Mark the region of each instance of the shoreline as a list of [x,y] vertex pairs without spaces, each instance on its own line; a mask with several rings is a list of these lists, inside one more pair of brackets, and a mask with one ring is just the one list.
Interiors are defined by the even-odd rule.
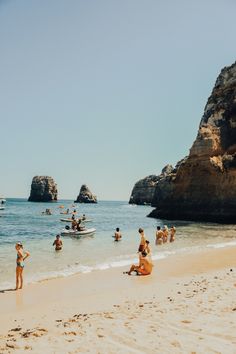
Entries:
[[[165,312],[162,308],[168,309],[172,305],[172,301],[184,301],[186,306],[186,298],[182,298],[182,294],[188,290],[192,300],[191,296],[195,294],[188,289],[194,287],[194,282],[201,282],[202,277],[209,284],[206,288],[210,296],[216,285],[223,289],[227,282],[232,282],[232,290],[235,294],[236,278],[236,247],[218,249],[209,249],[194,254],[172,255],[167,258],[155,261],[152,275],[141,277],[125,275],[121,273],[128,268],[122,267],[96,271],[85,274],[77,274],[66,278],[52,279],[38,283],[25,286],[24,290],[0,292],[0,311],[1,315],[0,332],[0,348],[4,348],[4,344],[9,342],[16,346],[23,342],[30,342],[35,354],[38,346],[34,343],[38,335],[40,338],[36,340],[44,342],[53,337],[59,324],[76,315],[86,315],[90,314],[91,328],[93,328],[93,322],[97,316],[103,318],[105,313],[116,310],[117,317],[121,316],[128,305],[134,311],[142,309],[142,304],[147,301],[158,307]],[[41,328],[45,329],[44,335],[38,334],[24,340],[20,332],[30,328]],[[181,311],[177,307],[172,316],[179,317]],[[154,322],[159,320],[154,316],[153,307],[150,316]],[[196,306],[194,301],[189,308],[189,312],[195,312],[190,308]],[[15,328],[22,328],[15,332],[8,332]],[[77,329],[72,337],[78,338]],[[84,340],[91,330],[87,329],[87,334],[83,335]],[[210,304],[208,299],[203,305]],[[142,320],[136,316],[136,322]],[[54,351],[60,353],[59,347]],[[202,292],[195,289],[197,294]],[[216,291],[219,298],[221,293]],[[164,314],[162,321],[166,321]],[[65,335],[63,340],[69,339]],[[12,349],[16,353],[16,349]]]

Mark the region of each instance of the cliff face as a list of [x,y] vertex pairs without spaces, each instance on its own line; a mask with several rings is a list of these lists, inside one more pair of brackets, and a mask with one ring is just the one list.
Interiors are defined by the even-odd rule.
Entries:
[[57,186],[53,179],[53,178],[46,176],[35,176],[32,181],[31,188],[30,196],[27,201],[40,202],[46,202],[57,201]]
[[151,204],[153,200],[154,195],[156,186],[159,180],[168,174],[172,172],[173,168],[171,165],[166,165],[163,169],[160,175],[152,175],[148,176],[143,179],[140,180],[135,184],[130,197],[129,204],[135,204],[140,205]]
[[92,193],[86,185],[85,184],[81,186],[80,192],[77,198],[74,202],[77,203],[97,203],[97,197],[94,195]]
[[193,144],[188,157],[180,163],[175,172],[160,180],[156,187],[152,205],[157,207],[149,216],[171,219],[200,220],[219,222],[236,223],[236,62],[232,66],[224,68],[217,79],[212,93],[207,102],[196,139]]

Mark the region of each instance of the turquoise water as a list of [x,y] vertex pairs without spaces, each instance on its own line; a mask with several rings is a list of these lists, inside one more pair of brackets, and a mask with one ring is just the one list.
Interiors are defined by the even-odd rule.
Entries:
[[[96,235],[79,238],[62,237],[63,247],[62,252],[55,252],[52,245],[56,234],[61,232],[66,224],[59,220],[64,216],[59,213],[63,210],[58,207],[64,204],[64,211],[68,208],[73,211],[73,201],[63,200],[57,203],[32,203],[22,199],[8,199],[5,210],[0,212],[0,290],[14,286],[16,253],[14,247],[16,242],[20,241],[24,244],[24,248],[30,252],[31,256],[26,260],[25,275],[25,282],[29,283],[55,277],[66,276],[81,272],[90,272],[96,269],[103,269],[128,265],[137,260],[137,250],[139,242],[138,228],[143,226],[147,238],[151,243],[153,258],[160,259],[175,253],[193,252],[202,248],[211,247],[229,247],[236,244],[236,225],[220,225],[208,223],[201,223],[165,221],[145,217],[152,209],[148,206],[134,206],[124,202],[101,201],[97,204],[76,204],[75,207],[79,215],[85,214],[94,221],[85,226],[90,227],[96,227]],[[173,223],[177,228],[176,243],[159,246],[155,246],[155,230],[157,225],[163,226],[165,223],[170,227]],[[116,243],[112,237],[116,227],[120,227],[123,237],[122,242]],[[50,208],[54,213],[50,216],[41,214],[46,208]]]

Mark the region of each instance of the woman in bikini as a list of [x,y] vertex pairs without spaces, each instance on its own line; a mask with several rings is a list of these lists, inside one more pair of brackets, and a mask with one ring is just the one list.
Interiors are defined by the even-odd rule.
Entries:
[[17,250],[16,268],[16,290],[21,289],[22,289],[23,285],[23,278],[24,260],[31,255],[30,254],[30,253],[26,251],[23,251],[23,247],[22,243],[18,242],[15,246],[16,252]]

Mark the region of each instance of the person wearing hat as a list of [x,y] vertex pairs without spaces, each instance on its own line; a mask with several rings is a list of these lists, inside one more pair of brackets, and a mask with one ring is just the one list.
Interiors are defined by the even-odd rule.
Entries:
[[16,290],[24,288],[23,287],[23,279],[24,261],[25,259],[30,256],[30,253],[26,251],[23,250],[23,246],[21,242],[17,242],[19,243],[16,243],[15,248],[17,252],[16,267]]

